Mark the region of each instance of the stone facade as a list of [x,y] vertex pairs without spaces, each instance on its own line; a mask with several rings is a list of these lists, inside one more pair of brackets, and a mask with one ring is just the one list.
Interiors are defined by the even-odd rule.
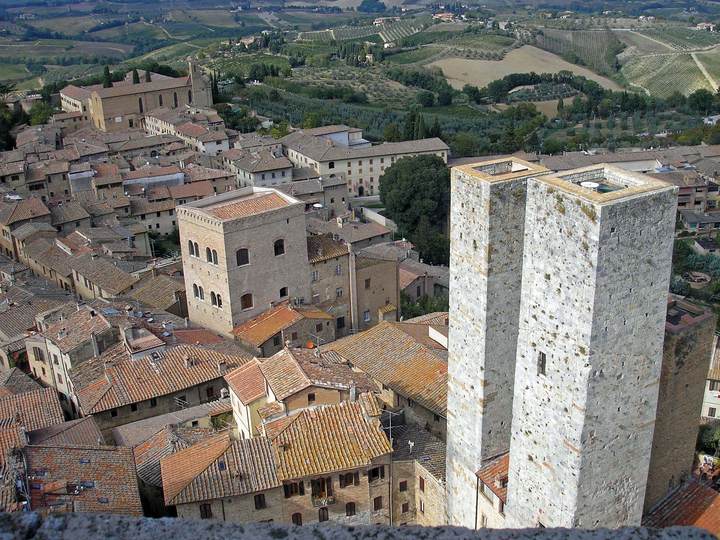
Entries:
[[450,328],[448,372],[448,435],[447,464],[448,486],[448,516],[450,524],[473,527],[475,518],[476,472],[485,460],[509,449],[514,373],[520,303],[523,251],[523,233],[525,214],[526,180],[528,176],[547,174],[546,170],[514,158],[454,168],[452,172],[450,295]]
[[[178,517],[192,519],[210,519],[241,523],[278,521],[278,517],[282,515],[284,501],[282,488],[276,488],[259,493],[255,493],[227,498],[210,500],[200,503],[180,504],[176,506]],[[256,503],[256,495],[262,495],[264,504]]]
[[514,394],[508,492],[507,525],[515,527],[617,527],[640,524],[646,485],[658,392],[676,205],[676,188],[646,176],[603,165],[568,172],[557,176],[528,179],[521,303]]
[[[289,298],[310,302],[309,274],[305,230],[304,204],[274,190],[258,188],[244,188],[228,193],[190,203],[177,209],[189,317],[195,323],[229,336],[235,326],[262,313],[276,303]],[[267,211],[249,212],[230,219],[219,219],[213,215],[214,210],[265,196],[282,198],[286,203]],[[238,252],[242,249],[247,250],[248,262],[238,265]],[[284,242],[283,253],[276,255],[274,249],[277,241]],[[212,305],[211,294],[220,295],[222,301],[220,306]],[[243,305],[241,298],[248,294],[252,295],[250,304]],[[190,254],[190,244],[198,246],[200,252]],[[204,294],[195,293],[195,289],[201,287]]]
[[644,507],[647,512],[673,488],[688,477],[692,470],[706,378],[713,350],[715,316],[701,307],[681,301],[672,301],[668,307],[656,419]]

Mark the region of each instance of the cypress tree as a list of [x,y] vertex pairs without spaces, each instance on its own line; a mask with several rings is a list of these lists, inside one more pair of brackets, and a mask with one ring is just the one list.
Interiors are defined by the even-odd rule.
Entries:
[[104,67],[103,76],[103,80],[102,84],[104,88],[109,88],[113,86],[111,74],[109,68],[109,66],[105,65]]
[[139,84],[140,82],[140,78],[137,69],[133,69],[132,74],[132,83],[135,84]]

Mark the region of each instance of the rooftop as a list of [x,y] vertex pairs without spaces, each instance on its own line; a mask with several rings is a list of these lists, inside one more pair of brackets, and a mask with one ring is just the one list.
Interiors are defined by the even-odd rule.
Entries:
[[85,414],[92,414],[170,394],[222,377],[225,372],[242,365],[250,360],[249,356],[232,355],[223,354],[208,348],[184,345],[169,348],[161,353],[155,353],[136,360],[131,360],[122,342],[105,351],[101,356],[85,361],[73,370],[72,378],[81,408]]
[[656,505],[645,517],[642,522],[643,526],[661,528],[672,526],[692,526],[701,528],[716,536],[720,535],[720,493],[696,479],[692,479],[679,486]]
[[280,487],[281,483],[277,471],[274,452],[269,439],[262,437],[239,440],[234,440],[225,432],[180,451],[163,459],[161,465],[165,503],[169,505],[236,496]]
[[676,333],[696,325],[713,317],[712,312],[697,305],[684,300],[670,298],[668,301],[666,319],[665,332]]
[[509,452],[506,452],[485,462],[481,468],[476,473],[477,476],[501,501],[506,502],[507,498],[507,484],[509,465]]
[[[446,415],[447,387],[447,363],[444,358],[445,352],[441,345],[432,342],[428,336],[428,325],[416,325],[384,321],[369,330],[337,340],[322,347],[322,351],[334,351],[353,366],[362,370],[375,380],[387,386],[404,397],[411,399],[427,409],[443,417]],[[419,330],[412,327],[419,326]]]
[[453,171],[457,171],[483,182],[496,183],[543,175],[549,173],[548,169],[535,163],[534,164],[514,156],[482,161],[453,167]]
[[306,306],[292,306],[287,302],[283,302],[262,313],[256,317],[241,324],[233,330],[233,334],[240,340],[255,347],[259,347],[279,332],[288,328],[303,319],[332,319],[332,316],[316,307]]
[[257,215],[288,207],[294,204],[301,204],[300,202],[273,189],[249,187],[235,190],[211,197],[187,203],[182,208],[184,212],[196,213],[208,218],[223,222],[246,218]]
[[261,398],[266,396],[265,383],[265,379],[260,367],[258,359],[254,359],[243,366],[225,375],[225,379],[229,387],[232,391],[243,404],[247,405]]
[[425,429],[413,424],[409,424],[398,428],[393,428],[393,460],[397,461],[410,460],[415,460],[419,463],[439,481],[444,482],[446,478],[446,443]]

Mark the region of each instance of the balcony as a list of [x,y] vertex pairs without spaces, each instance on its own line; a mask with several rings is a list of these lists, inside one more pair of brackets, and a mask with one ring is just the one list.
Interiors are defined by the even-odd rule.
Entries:
[[313,495],[311,498],[313,507],[323,507],[335,504],[336,500],[334,496],[322,496],[324,495],[316,496]]

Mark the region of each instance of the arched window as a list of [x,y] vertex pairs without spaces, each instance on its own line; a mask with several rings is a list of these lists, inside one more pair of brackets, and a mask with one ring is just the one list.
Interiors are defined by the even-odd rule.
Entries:
[[213,249],[212,252],[212,263],[216,265],[218,264],[218,256],[217,251]]
[[283,239],[279,239],[274,242],[274,252],[275,256],[278,256],[284,254],[285,252],[284,240]]
[[199,298],[199,289],[197,285],[195,284],[193,284],[193,295],[195,298]]
[[200,286],[199,289],[199,298],[202,300],[204,300],[204,290],[202,286]]
[[199,257],[199,247],[197,243],[198,242],[194,242],[194,255],[197,257]]
[[211,305],[216,306],[217,306],[217,298],[215,293],[211,291],[211,296],[210,294],[211,301]]
[[160,107],[164,106],[163,105],[163,97],[160,93],[158,96],[158,102]]
[[318,519],[320,523],[321,522],[328,521],[329,517],[329,515],[327,507],[323,507],[319,509],[319,515]]
[[222,299],[220,294],[218,294],[216,295],[217,303],[217,307],[221,309],[222,309]]
[[178,99],[177,92],[173,92],[173,98],[174,108],[177,108],[178,106]]
[[347,517],[354,516],[356,513],[356,504],[353,502],[350,502],[346,503],[346,515]]
[[144,108],[142,99],[140,96],[138,99],[139,108],[139,112],[142,113],[144,112]]
[[190,240],[188,240],[188,248],[190,256],[195,256],[194,245],[192,241]]
[[300,513],[296,513],[292,514],[292,523],[295,525],[301,526],[302,524],[302,514]]
[[192,103],[192,90],[188,90],[188,102],[189,104]]
[[206,247],[206,258],[207,262],[212,262],[212,253],[210,248],[208,247]]
[[238,266],[243,266],[249,264],[249,253],[248,249],[244,248],[240,248],[236,253],[236,261]]
[[251,293],[247,293],[241,296],[241,309],[245,310],[246,309],[251,309],[253,306],[253,297]]

